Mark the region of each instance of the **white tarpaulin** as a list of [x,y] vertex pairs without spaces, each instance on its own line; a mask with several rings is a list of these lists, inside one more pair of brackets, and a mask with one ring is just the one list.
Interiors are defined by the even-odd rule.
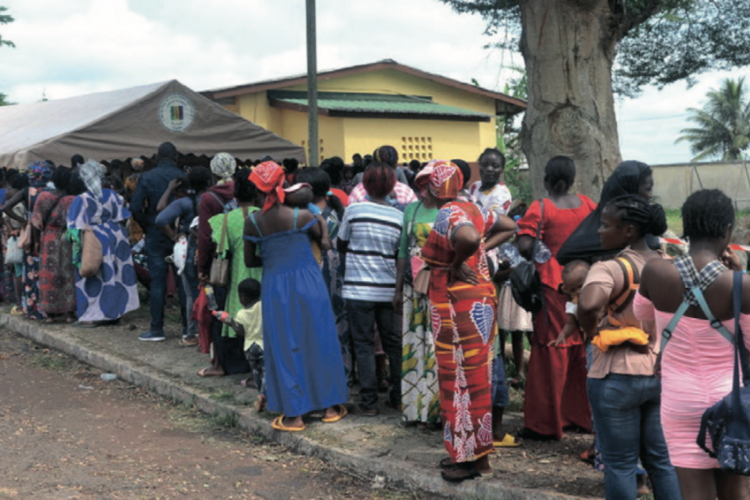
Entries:
[[98,160],[126,159],[154,154],[159,144],[166,141],[173,142],[180,153],[212,156],[223,151],[243,160],[256,160],[268,155],[279,162],[286,157],[305,161],[304,149],[252,123],[174,80],[173,81],[38,103],[0,107],[0,166],[23,168],[35,161],[48,159],[58,164],[67,164],[74,154]]

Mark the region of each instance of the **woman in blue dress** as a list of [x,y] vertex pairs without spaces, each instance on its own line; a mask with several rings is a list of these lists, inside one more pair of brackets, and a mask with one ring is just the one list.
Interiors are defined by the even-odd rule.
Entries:
[[[73,174],[70,182],[76,185],[82,182],[87,190],[77,196],[70,206],[67,222],[68,229],[74,243],[74,263],[78,264],[75,271],[76,279],[76,302],[78,318],[81,326],[94,326],[116,321],[126,313],[139,308],[139,299],[136,286],[136,275],[129,242],[121,223],[128,219],[131,215],[120,196],[110,189],[102,188],[103,167],[92,159],[80,166],[78,172]],[[85,278],[80,275],[81,243],[83,231],[88,229],[92,230],[102,244],[103,257],[101,267],[95,276]]]
[[[306,428],[302,417],[311,411],[325,409],[323,421],[327,423],[337,422],[348,413],[344,404],[348,399],[346,381],[338,337],[330,300],[320,269],[313,255],[310,238],[322,242],[322,219],[305,210],[284,206],[284,170],[274,162],[268,161],[257,166],[249,177],[264,196],[262,212],[251,214],[245,222],[244,235],[245,240],[244,255],[245,264],[249,267],[263,266],[262,293],[263,332],[268,410],[283,413],[271,423],[275,429],[285,431],[300,431]],[[260,249],[260,256],[256,256],[256,244]]]

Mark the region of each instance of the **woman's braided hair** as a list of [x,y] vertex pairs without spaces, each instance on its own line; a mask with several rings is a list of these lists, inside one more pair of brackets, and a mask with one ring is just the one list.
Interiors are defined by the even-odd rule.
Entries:
[[728,226],[735,223],[735,210],[731,199],[724,193],[717,189],[704,189],[695,192],[687,198],[682,207],[683,229],[684,237],[692,241],[719,238],[724,237]]
[[615,209],[619,218],[623,222],[627,222],[633,224],[638,230],[639,238],[649,234],[660,236],[668,229],[666,217],[663,207],[658,204],[651,205],[643,198],[634,194],[628,194],[611,199],[607,204]]

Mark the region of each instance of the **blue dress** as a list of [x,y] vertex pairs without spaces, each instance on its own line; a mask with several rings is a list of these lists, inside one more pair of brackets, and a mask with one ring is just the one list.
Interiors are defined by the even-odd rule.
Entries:
[[288,416],[297,416],[347,402],[348,397],[342,357],[329,295],[318,264],[314,257],[307,232],[316,222],[315,218],[301,229],[297,228],[297,212],[295,208],[294,229],[263,236],[255,221],[254,214],[249,215],[261,237],[247,236],[243,238],[258,244],[263,261],[263,272],[261,298],[262,304],[264,351],[268,410],[275,412],[281,412]]
[[[76,281],[76,299],[78,320],[83,322],[113,320],[118,319],[126,313],[139,308],[139,299],[136,285],[137,281],[129,241],[121,224],[131,215],[120,196],[110,189],[103,189],[101,198],[97,199],[88,191],[76,197],[70,206],[67,223],[68,229],[82,231],[91,228],[102,244],[103,260],[101,267],[96,275],[89,278],[82,277],[79,271],[80,265],[75,269]],[[74,244],[74,260],[80,261],[80,245]]]

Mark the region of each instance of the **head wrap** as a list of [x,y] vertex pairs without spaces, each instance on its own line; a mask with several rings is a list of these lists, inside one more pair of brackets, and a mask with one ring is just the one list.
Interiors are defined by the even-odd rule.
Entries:
[[262,214],[277,203],[283,203],[285,198],[285,193],[283,187],[285,179],[284,170],[276,163],[272,161],[267,161],[258,165],[254,168],[249,176],[249,180],[253,182],[260,191],[266,194],[266,198],[262,211]]
[[396,168],[398,161],[398,154],[397,150],[393,147],[388,145],[384,145],[376,149],[373,153],[373,160],[381,162]]
[[463,185],[463,177],[460,170],[452,162],[441,160],[433,160],[424,168],[432,167],[433,169],[430,175],[430,179],[429,188],[432,195],[441,200],[452,199],[456,198]]
[[30,187],[41,188],[45,187],[51,178],[52,171],[51,166],[47,161],[40,161],[32,163],[29,167],[27,175],[28,175]]
[[89,159],[88,161],[79,166],[79,174],[89,192],[93,194],[97,199],[101,197],[102,193],[102,180],[104,173],[102,165],[93,160]]
[[210,163],[210,168],[212,173],[221,179],[221,181],[227,181],[231,179],[236,170],[236,161],[231,155],[225,152],[221,152],[213,157]]
[[416,175],[414,182],[415,188],[421,189],[427,185],[430,181],[430,177],[434,169],[434,165],[428,164],[419,171]]

